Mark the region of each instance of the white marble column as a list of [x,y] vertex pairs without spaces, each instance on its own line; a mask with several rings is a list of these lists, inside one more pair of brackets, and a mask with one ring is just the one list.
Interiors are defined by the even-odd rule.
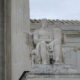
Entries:
[[[5,40],[6,44],[6,74],[7,72],[6,76],[6,80],[19,80],[20,77],[24,71],[29,71],[30,69],[30,65],[31,65],[29,57],[29,48],[26,43],[27,38],[27,34],[30,30],[30,26],[29,15],[29,0],[6,0],[6,2],[5,2],[7,6],[6,11],[6,33],[8,33],[4,35],[6,35],[6,42]],[[7,69],[8,67],[8,71]],[[8,72],[9,70],[9,74]]]
[[29,48],[26,43],[27,38],[25,37],[28,35],[26,35],[30,30],[29,14],[29,0],[11,0],[12,1],[11,4],[12,4],[11,7],[12,7],[11,10],[11,62],[12,76],[12,80],[19,80],[19,79],[21,75],[24,71],[28,71],[30,69],[30,65],[29,52]]

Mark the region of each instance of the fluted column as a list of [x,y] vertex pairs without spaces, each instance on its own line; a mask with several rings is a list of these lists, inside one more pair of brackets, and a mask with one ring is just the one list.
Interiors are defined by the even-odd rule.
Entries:
[[26,43],[26,39],[27,41],[26,36],[28,35],[25,35],[29,32],[30,28],[29,22],[30,24],[29,19],[29,0],[10,0],[12,1],[11,4],[12,4],[11,7],[11,64],[12,68],[11,66],[12,74],[12,80],[18,80],[23,72],[26,71],[28,71],[30,67],[30,63],[29,60],[30,62],[29,57],[29,48]]
[[[6,17],[6,32],[4,33],[8,33],[4,35],[6,35],[6,59],[7,60],[6,63],[6,73],[7,73],[9,74],[6,74],[6,80],[19,80],[19,79],[21,75],[24,71],[29,71],[30,67],[29,51],[29,48],[26,43],[27,39],[27,34],[30,30],[30,26],[29,15],[29,0],[6,0],[6,7],[7,5],[5,17]],[[8,71],[7,69],[8,67]],[[9,73],[8,72],[9,70]]]

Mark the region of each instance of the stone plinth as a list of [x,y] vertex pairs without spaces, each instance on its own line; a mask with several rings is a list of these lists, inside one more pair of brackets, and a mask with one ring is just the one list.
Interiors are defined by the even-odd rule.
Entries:
[[28,73],[25,80],[80,80],[80,73],[75,69],[74,68],[69,66],[70,65],[62,64],[56,64],[52,65],[37,65],[33,67],[29,74]]

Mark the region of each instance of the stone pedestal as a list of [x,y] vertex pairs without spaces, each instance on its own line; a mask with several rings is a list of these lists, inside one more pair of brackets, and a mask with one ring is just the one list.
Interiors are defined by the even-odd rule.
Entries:
[[74,69],[75,68],[68,66],[70,65],[62,64],[55,64],[53,65],[38,65],[34,66],[34,67],[27,75],[26,73],[26,78],[23,80],[80,80],[80,73]]

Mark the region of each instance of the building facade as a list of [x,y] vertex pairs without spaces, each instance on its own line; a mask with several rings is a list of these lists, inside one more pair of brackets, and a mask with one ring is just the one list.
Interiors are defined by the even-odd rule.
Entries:
[[[63,62],[62,57],[61,51],[65,52],[64,53],[64,63],[72,66],[78,71],[80,71],[80,62],[79,64],[80,58],[80,21],[69,21],[51,20],[30,20],[29,13],[29,0],[0,0],[0,80],[19,80],[19,79],[24,71],[29,71],[31,70],[34,63],[44,64],[48,64],[50,63],[49,61],[51,58],[48,61],[48,57],[47,60],[45,56],[47,54],[45,53],[49,51],[46,50],[46,43],[47,43],[51,43],[49,45],[51,46],[51,50],[49,50],[50,54],[53,50],[53,46],[51,42],[53,42],[54,39],[57,40],[55,39],[59,40],[54,42],[56,45],[54,46],[54,50],[56,54],[54,58],[54,59],[57,63],[57,61]],[[38,53],[39,52],[35,52],[35,47],[37,47],[38,41],[40,44],[40,46],[42,46],[40,51],[41,51],[42,58],[43,60],[39,62],[37,62],[37,58],[34,57],[34,53]],[[45,29],[45,30],[42,29],[42,25]],[[45,42],[43,41],[47,40],[45,44]],[[36,49],[38,51],[39,48]],[[38,61],[40,58],[39,56]],[[43,54],[44,52],[45,54]],[[31,57],[32,55],[33,57]],[[45,28],[46,27],[48,28]],[[51,40],[53,41],[50,41]]]

